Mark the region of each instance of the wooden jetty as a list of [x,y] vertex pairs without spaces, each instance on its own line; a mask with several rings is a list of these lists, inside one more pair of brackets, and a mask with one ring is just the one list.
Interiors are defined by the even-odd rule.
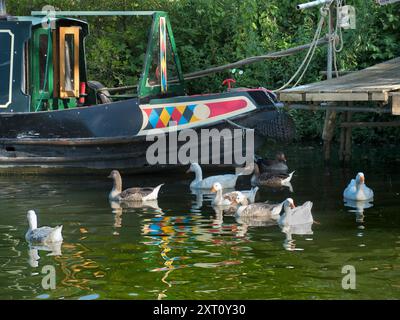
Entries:
[[323,133],[325,159],[329,161],[330,155],[330,146],[334,133],[338,112],[342,112],[339,159],[344,160],[349,160],[351,156],[351,130],[355,127],[379,127],[400,126],[400,121],[384,122],[351,122],[352,114],[358,112],[366,112],[389,113],[396,115],[400,115],[400,57],[381,63],[359,71],[352,72],[340,77],[283,90],[277,93],[279,100],[283,102],[287,108],[310,110],[314,111],[319,110],[325,110],[326,114]]

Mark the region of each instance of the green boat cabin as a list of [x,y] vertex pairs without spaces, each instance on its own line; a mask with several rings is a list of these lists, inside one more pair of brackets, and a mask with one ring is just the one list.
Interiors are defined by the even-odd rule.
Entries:
[[[113,88],[109,90],[96,81],[88,81],[86,56],[85,51],[85,41],[89,34],[89,27],[87,22],[69,17],[53,15],[51,17],[42,15],[22,17],[4,16],[0,18],[0,112],[33,112],[59,110],[93,105],[127,99],[137,98],[142,102],[147,103],[150,99],[184,94],[184,84],[182,72],[169,19],[165,12],[137,12],[137,16],[150,16],[152,20],[142,74],[137,85],[129,84],[121,88]],[[104,15],[113,15],[113,12],[103,12]],[[131,91],[135,89],[133,93],[125,94],[118,93]]]

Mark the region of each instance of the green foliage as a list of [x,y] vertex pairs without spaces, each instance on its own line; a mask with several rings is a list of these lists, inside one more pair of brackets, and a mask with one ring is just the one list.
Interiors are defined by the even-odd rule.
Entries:
[[[288,48],[311,42],[319,17],[319,10],[315,8],[300,12],[295,9],[296,1],[290,0],[135,0],[105,0],[101,1],[89,0],[20,0],[8,2],[8,10],[15,15],[28,15],[31,10],[39,10],[47,3],[63,10],[163,10],[169,13],[184,71],[186,73],[224,64],[248,57]],[[139,19],[122,17],[104,18],[89,18],[91,35],[87,42],[88,70],[91,78],[112,86],[126,85],[137,83],[142,67],[147,40],[147,33],[150,22]],[[357,70],[400,55],[400,3],[383,6],[378,5],[372,0],[350,0],[346,3],[356,7],[357,29],[343,31],[345,48],[338,56],[338,66],[340,70]],[[277,88],[286,82],[293,74],[301,62],[305,53],[300,53],[294,56],[261,62],[244,67],[244,73],[238,80],[238,86]],[[304,111],[290,111],[295,121],[299,138],[318,138],[321,134],[323,114]],[[188,82],[187,87],[189,93],[210,92],[220,90],[223,79],[232,76],[228,71]],[[323,79],[319,72],[326,69],[326,48],[318,48],[302,83],[314,82]],[[356,139],[374,141],[397,134],[393,129],[385,129],[384,134],[368,129],[364,132],[356,130]],[[355,119],[370,119],[372,115],[356,115]]]

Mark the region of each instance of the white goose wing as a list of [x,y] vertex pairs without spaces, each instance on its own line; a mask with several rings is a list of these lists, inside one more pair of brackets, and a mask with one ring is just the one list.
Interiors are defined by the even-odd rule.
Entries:
[[62,230],[62,226],[58,226],[54,228],[48,227],[44,227],[38,228],[34,230],[29,231],[26,236],[27,240],[31,242],[38,243],[45,243],[58,242],[63,241],[62,234],[61,235]]
[[296,207],[290,211],[290,216],[287,222],[290,225],[302,225],[306,224],[313,223],[313,217],[311,211],[313,204],[311,201],[306,201],[303,205]]
[[224,189],[227,188],[234,188],[236,184],[237,176],[233,174],[227,174],[223,175],[211,176],[206,178],[201,181],[201,188],[206,189],[211,189],[214,183],[219,182]]
[[356,192],[356,183],[355,179],[352,179],[348,185],[345,189],[343,193],[343,196],[346,198],[352,198],[353,196]]

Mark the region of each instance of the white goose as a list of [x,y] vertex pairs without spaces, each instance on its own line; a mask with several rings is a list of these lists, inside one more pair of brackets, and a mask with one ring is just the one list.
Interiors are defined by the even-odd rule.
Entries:
[[122,191],[122,179],[120,174],[118,170],[113,170],[108,177],[113,179],[113,187],[109,195],[109,201],[132,201],[137,202],[157,200],[159,191],[163,184],[160,185],[154,188],[146,187],[140,187],[130,188]]
[[374,196],[372,189],[368,188],[365,183],[365,177],[363,173],[359,172],[356,177],[356,179],[352,179],[351,181],[346,188],[343,193],[344,198],[347,199],[351,200],[360,201],[372,200]]
[[234,188],[236,184],[237,179],[239,175],[232,174],[228,174],[212,176],[203,179],[202,172],[201,168],[199,164],[194,162],[190,166],[186,173],[193,172],[195,173],[195,179],[190,183],[190,188],[197,189],[206,189],[210,190],[215,182],[219,182],[223,188]]
[[301,226],[309,225],[314,223],[313,217],[311,211],[313,204],[311,201],[306,201],[303,205],[295,207],[293,202],[293,207],[289,210],[285,210],[283,214],[279,217],[279,225],[283,228],[283,232],[290,229],[294,231],[297,227],[301,228]]
[[212,202],[212,205],[217,206],[227,206],[236,205],[235,200],[238,194],[240,194],[240,193],[246,197],[250,203],[254,203],[256,194],[259,188],[255,187],[250,190],[240,191],[234,191],[227,193],[223,194],[223,189],[222,185],[218,182],[215,182],[211,188],[211,192],[215,192],[217,194],[216,195]]
[[34,210],[29,210],[27,214],[28,224],[29,222],[29,228],[24,238],[29,242],[36,243],[41,243],[46,244],[59,242],[63,241],[62,230],[63,226],[57,226],[53,228],[45,226],[38,228],[37,225],[37,218],[36,214]]

